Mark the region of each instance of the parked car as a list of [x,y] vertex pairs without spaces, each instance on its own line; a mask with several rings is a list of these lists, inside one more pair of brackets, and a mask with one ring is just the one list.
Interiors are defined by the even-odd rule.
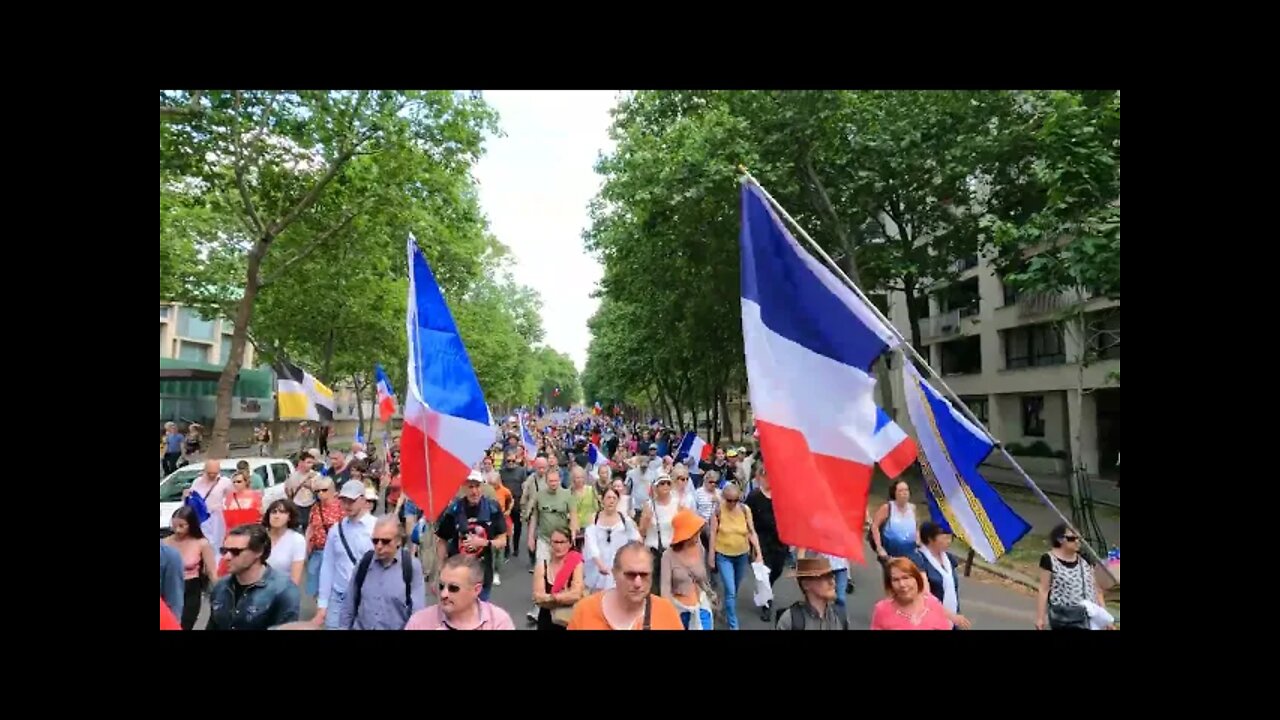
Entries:
[[[249,463],[251,489],[263,491],[263,507],[284,496],[284,483],[293,471],[294,465],[290,460],[279,458],[242,458]],[[203,462],[180,468],[160,481],[160,537],[165,537],[171,533],[169,526],[172,515],[182,504],[184,492],[203,471]],[[224,477],[231,477],[241,459],[233,458],[220,461],[220,474]]]

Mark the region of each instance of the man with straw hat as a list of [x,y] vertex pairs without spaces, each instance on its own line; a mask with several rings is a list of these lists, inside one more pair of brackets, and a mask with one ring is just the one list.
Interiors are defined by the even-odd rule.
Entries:
[[839,611],[835,602],[836,596],[835,576],[828,559],[824,557],[803,557],[798,559],[796,569],[788,572],[788,576],[797,578],[804,599],[779,612],[776,622],[776,630],[848,630],[848,619]]

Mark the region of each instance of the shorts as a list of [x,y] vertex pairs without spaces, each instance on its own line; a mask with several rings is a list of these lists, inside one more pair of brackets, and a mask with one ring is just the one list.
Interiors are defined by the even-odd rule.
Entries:
[[550,541],[542,537],[538,537],[536,541],[535,560],[538,562],[549,562],[551,555]]

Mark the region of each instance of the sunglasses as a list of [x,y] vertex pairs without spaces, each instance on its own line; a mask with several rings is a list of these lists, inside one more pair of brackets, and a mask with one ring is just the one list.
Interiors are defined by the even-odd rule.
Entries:
[[570,540],[556,540],[552,539],[550,543],[557,545],[569,544]]
[[1076,542],[1080,540],[1079,536],[1072,535],[1068,535],[1063,537],[1063,541],[1068,542]]
[[737,503],[740,501],[737,499],[729,499],[727,498],[723,501],[727,504],[732,505]]
[[668,485],[668,486],[672,484],[672,481],[668,480],[662,480],[657,483],[657,485],[661,486],[662,485]]
[[237,557],[246,550],[249,548],[239,548],[221,547],[219,550],[220,554],[229,554],[233,557]]
[[315,492],[319,493],[323,493],[332,492],[332,488],[320,488],[315,490]]
[[446,590],[452,594],[461,593],[462,587],[456,584],[438,583],[438,589],[442,592]]
[[247,483],[247,481],[243,479],[237,479],[233,481],[233,484],[243,484]]
[[393,543],[394,539],[375,538],[371,538],[371,542],[376,546],[389,545]]
[[627,581],[633,582],[637,579],[647,581],[651,578],[651,573],[642,571],[638,572],[627,571],[623,571],[622,574]]

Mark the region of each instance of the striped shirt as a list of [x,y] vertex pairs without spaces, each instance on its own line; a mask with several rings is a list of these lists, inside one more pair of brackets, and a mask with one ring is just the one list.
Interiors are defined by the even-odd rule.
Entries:
[[708,491],[705,485],[698,488],[695,493],[695,499],[696,511],[700,517],[709,522],[719,502],[718,494],[713,490]]

